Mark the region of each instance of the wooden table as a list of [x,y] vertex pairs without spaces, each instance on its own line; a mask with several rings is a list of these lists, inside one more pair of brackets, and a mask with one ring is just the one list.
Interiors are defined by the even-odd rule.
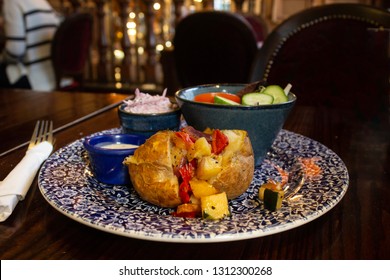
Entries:
[[[220,243],[200,244],[169,243],[141,240],[115,235],[92,228],[77,222],[65,216],[49,205],[42,196],[35,180],[24,201],[19,203],[11,216],[4,222],[0,223],[0,259],[7,259],[390,259],[390,174],[389,113],[373,119],[364,119],[358,114],[324,106],[312,106],[297,104],[285,125],[285,129],[304,135],[324,144],[338,154],[347,166],[350,178],[349,188],[343,199],[334,208],[324,215],[305,225],[280,233],[258,238]],[[116,107],[106,110],[101,110],[124,99],[127,95],[119,94],[104,94],[65,92],[53,92],[47,93],[12,90],[0,90],[0,132],[1,144],[0,153],[29,139],[37,119],[49,119],[54,121],[56,142],[55,150],[92,133],[119,126]],[[24,155],[26,148],[24,147],[0,157],[0,180],[4,178]],[[102,112],[94,116],[89,114],[99,110]],[[83,116],[85,120],[78,122],[73,122]]]

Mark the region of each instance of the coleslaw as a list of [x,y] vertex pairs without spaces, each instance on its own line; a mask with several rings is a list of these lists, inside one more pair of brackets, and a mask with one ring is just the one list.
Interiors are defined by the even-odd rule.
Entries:
[[177,104],[172,103],[168,97],[166,97],[167,89],[164,89],[162,95],[151,95],[147,93],[143,93],[137,88],[135,91],[135,98],[131,100],[126,100],[122,101],[127,105],[123,109],[127,112],[131,113],[144,114],[151,114],[171,112],[178,108]]

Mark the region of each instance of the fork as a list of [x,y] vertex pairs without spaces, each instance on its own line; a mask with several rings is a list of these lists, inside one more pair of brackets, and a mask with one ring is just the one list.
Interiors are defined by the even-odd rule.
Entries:
[[0,222],[6,220],[12,212],[18,201],[24,199],[41,165],[50,155],[53,149],[54,138],[53,137],[53,123],[48,121],[38,121],[34,129],[26,154],[22,159],[7,176],[1,183],[0,192]]
[[40,121],[38,120],[35,126],[31,139],[29,143],[28,150],[31,149],[40,143],[46,141],[53,145],[54,145],[53,130],[53,122],[51,121]]

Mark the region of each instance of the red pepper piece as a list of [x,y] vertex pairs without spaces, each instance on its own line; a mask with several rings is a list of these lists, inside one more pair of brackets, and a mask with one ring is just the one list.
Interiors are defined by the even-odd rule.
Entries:
[[177,131],[179,132],[176,132],[176,136],[177,136],[183,140],[185,144],[187,150],[193,146],[194,142],[191,138],[190,135],[185,132],[181,131]]
[[180,213],[174,212],[171,214],[175,217],[190,218],[196,218],[198,216],[197,212],[193,212],[195,211],[191,212],[184,212]]
[[189,182],[194,175],[195,173],[196,164],[196,160],[195,159],[190,162],[186,164],[183,165],[179,170],[179,172],[183,181]]
[[184,181],[180,184],[179,189],[179,195],[181,199],[182,203],[186,203],[190,202],[190,198],[191,194],[192,193],[191,188],[188,182],[189,181]]
[[189,181],[194,177],[196,165],[197,163],[195,159],[190,162],[182,166],[179,170],[179,171],[182,181],[179,187],[179,195],[181,199],[182,203],[187,203],[190,201],[190,197],[192,193],[191,187],[190,186]]
[[229,143],[228,137],[219,130],[217,129],[213,131],[212,138],[212,144],[211,142],[212,149],[212,153],[217,154],[217,155],[221,153]]

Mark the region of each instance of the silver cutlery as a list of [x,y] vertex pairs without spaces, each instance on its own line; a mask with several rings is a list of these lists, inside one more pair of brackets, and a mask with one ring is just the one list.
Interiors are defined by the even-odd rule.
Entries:
[[22,159],[7,176],[0,185],[0,221],[6,220],[12,213],[18,202],[24,199],[41,165],[50,155],[53,149],[54,138],[53,137],[53,123],[50,121],[38,121],[34,129],[26,154]]

